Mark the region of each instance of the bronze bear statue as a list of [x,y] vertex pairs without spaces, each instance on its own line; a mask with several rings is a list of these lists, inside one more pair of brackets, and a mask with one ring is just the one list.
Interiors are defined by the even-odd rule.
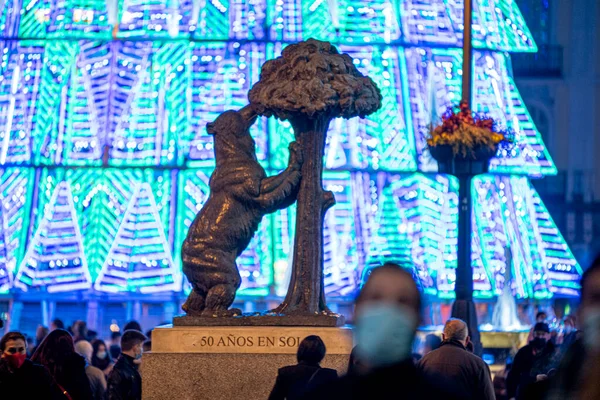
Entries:
[[248,245],[255,233],[264,215],[289,206],[296,200],[301,176],[302,155],[299,144],[291,142],[288,167],[276,176],[268,177],[256,158],[254,141],[248,130],[258,117],[249,105],[238,111],[226,111],[213,122],[207,125],[207,132],[213,136],[216,167],[210,178],[210,196],[192,223],[182,247],[183,270],[193,289],[182,308],[187,314],[209,317],[241,315],[240,309],[229,309],[241,282],[236,259]]

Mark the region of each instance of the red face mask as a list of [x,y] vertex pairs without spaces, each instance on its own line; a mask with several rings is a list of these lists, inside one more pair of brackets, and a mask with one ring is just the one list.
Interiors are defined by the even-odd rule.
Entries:
[[26,354],[17,353],[15,354],[5,355],[4,357],[12,368],[14,369],[18,369],[22,366],[25,361],[26,357]]

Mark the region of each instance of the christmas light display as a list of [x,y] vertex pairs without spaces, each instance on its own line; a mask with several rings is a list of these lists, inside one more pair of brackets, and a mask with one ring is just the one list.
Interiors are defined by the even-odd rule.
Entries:
[[31,186],[33,178],[32,170],[25,168],[9,168],[0,170],[0,238],[0,293],[5,293],[11,288],[18,261],[22,259],[24,251],[24,244],[26,240],[28,228],[26,223],[31,205],[31,193],[26,192]]
[[[391,259],[413,269],[422,291],[433,298],[453,298],[456,261],[458,184],[454,178],[440,175],[425,146],[426,129],[460,96],[462,27],[462,0],[223,0],[207,1],[185,0],[43,0],[26,4],[12,0],[0,4],[0,294],[12,290],[53,292],[79,290],[113,293],[177,292],[187,287],[181,272],[180,249],[189,225],[209,194],[208,180],[214,164],[212,142],[204,127],[223,111],[247,105],[247,92],[258,79],[262,63],[280,54],[288,43],[311,38],[331,41],[354,58],[357,68],[375,79],[383,94],[381,111],[365,119],[334,120],[326,143],[324,186],[336,194],[337,205],[325,215],[325,289],[330,300],[352,296],[375,264]],[[491,173],[474,181],[473,267],[475,296],[492,299],[509,283],[517,297],[543,299],[554,295],[576,296],[581,271],[528,178],[557,172],[511,76],[507,51],[536,51],[535,45],[514,0],[475,1],[473,18],[474,48],[474,111],[491,116],[516,135],[517,146],[492,160]],[[284,295],[287,288],[294,233],[295,207],[265,217],[254,240],[238,260],[242,281],[240,296]],[[261,117],[252,128],[258,159],[271,175],[285,167],[293,134],[288,123]],[[504,282],[505,247],[512,248],[514,282]]]
[[[526,174],[536,176],[555,173],[556,171],[551,159],[531,118],[525,107],[512,78],[507,71],[508,66],[506,58],[502,53],[482,52],[475,52],[474,111],[490,116],[502,127],[514,131],[516,144],[513,149],[500,151],[497,158],[491,160],[490,171],[494,172]],[[405,50],[407,60],[409,76],[415,76],[420,78],[409,80],[409,92],[416,100],[412,103],[414,130],[425,133],[431,121],[444,113],[446,109],[460,99],[461,89],[461,51],[454,49],[434,49],[413,48]],[[426,148],[425,135],[418,135],[416,145],[419,156],[420,171],[437,171],[437,165]]]
[[159,291],[178,290],[180,284],[171,254],[170,245],[167,241],[158,213],[158,208],[149,184],[143,183],[137,185],[132,198],[128,205],[103,267],[95,283],[95,288],[100,291],[114,292],[123,291],[139,291],[143,293],[148,293]]
[[16,286],[24,290],[30,288],[42,287],[52,292],[86,289],[91,286],[91,280],[83,245],[83,240],[75,212],[73,198],[70,186],[67,182],[61,181],[56,187],[48,204],[44,209],[44,214],[36,232],[28,245],[28,249],[20,266],[15,281]]

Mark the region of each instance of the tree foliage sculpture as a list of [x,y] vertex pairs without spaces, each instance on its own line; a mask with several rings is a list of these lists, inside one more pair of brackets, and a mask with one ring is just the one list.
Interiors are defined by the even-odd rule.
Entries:
[[326,211],[336,203],[332,192],[324,191],[322,184],[323,162],[326,135],[330,121],[336,117],[350,118],[358,116],[362,118],[377,111],[381,105],[381,93],[372,79],[361,74],[356,68],[351,57],[341,53],[330,43],[311,40],[290,45],[283,50],[282,56],[266,62],[262,68],[260,80],[249,92],[250,104],[257,113],[266,116],[273,116],[291,122],[296,140],[300,144],[304,157],[301,182],[297,200],[296,234],[294,246],[292,276],[286,299],[274,312],[290,315],[331,315],[325,301],[323,279],[323,222]]

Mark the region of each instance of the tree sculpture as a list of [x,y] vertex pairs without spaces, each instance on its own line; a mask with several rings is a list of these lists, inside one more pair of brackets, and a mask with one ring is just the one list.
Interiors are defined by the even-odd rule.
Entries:
[[297,201],[297,212],[292,277],[286,298],[274,312],[287,315],[309,315],[332,316],[325,303],[323,279],[323,222],[326,211],[336,203],[332,192],[324,191],[322,184],[323,160],[326,135],[330,121],[336,117],[350,118],[358,116],[362,118],[380,109],[382,96],[373,80],[361,74],[353,64],[353,60],[348,54],[342,54],[330,43],[310,39],[284,48],[281,57],[266,62],[262,68],[260,80],[248,93],[251,107],[260,115],[273,116],[290,122],[294,130],[295,137],[301,148],[304,160],[301,170],[302,176]]

